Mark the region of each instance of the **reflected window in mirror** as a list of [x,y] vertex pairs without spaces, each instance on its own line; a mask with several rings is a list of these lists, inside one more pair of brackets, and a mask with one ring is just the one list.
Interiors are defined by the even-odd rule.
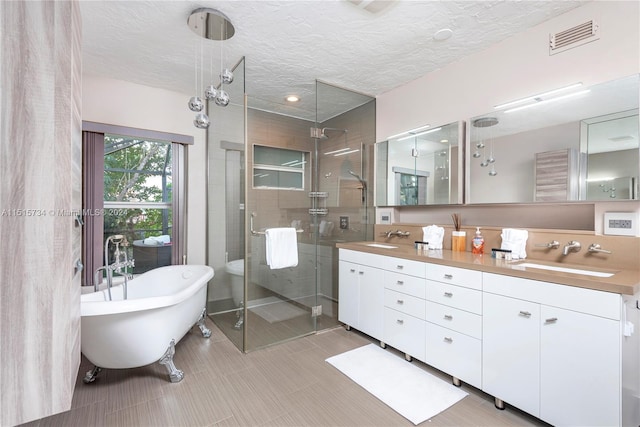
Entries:
[[376,145],[376,206],[397,206],[455,204],[461,203],[462,188],[460,148],[464,137],[464,125],[461,121],[441,126],[425,126],[396,135]]
[[[467,152],[467,203],[512,203],[620,200],[638,199],[638,176],[640,168],[638,141],[638,75],[634,75],[589,87],[577,86],[540,98],[535,97],[470,119]],[[497,123],[491,127],[473,126],[473,122],[494,118]],[[486,162],[492,157],[493,163]]]

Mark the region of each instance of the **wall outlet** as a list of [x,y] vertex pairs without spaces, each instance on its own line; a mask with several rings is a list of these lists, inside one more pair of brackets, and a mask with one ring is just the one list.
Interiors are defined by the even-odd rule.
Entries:
[[340,216],[340,229],[341,229],[345,230],[349,228],[349,217],[347,216]]
[[604,212],[604,234],[609,235],[632,236],[638,236],[639,229],[638,224],[638,214],[634,212]]

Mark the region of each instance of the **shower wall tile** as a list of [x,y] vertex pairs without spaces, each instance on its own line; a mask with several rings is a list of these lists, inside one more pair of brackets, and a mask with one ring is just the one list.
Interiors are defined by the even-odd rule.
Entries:
[[[80,358],[80,278],[74,268],[74,261],[80,257],[80,228],[75,226],[71,211],[80,208],[81,169],[80,162],[80,84],[81,74],[80,57],[81,20],[78,3],[69,1],[54,2],[1,2],[0,7],[1,62],[0,69],[1,114],[0,127],[0,168],[3,172],[0,188],[0,237],[3,243],[0,247],[0,378],[0,425],[18,424],[70,409]],[[33,31],[34,24],[43,31]]]

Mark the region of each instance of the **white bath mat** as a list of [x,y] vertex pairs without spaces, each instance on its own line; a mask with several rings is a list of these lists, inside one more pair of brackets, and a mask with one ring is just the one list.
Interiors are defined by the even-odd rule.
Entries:
[[299,307],[274,296],[250,301],[248,308],[253,312],[270,323],[275,323],[308,314],[310,317],[310,313]]
[[415,425],[433,417],[465,397],[468,393],[432,375],[400,357],[374,344],[370,344],[326,359],[326,361],[338,369],[358,384]]

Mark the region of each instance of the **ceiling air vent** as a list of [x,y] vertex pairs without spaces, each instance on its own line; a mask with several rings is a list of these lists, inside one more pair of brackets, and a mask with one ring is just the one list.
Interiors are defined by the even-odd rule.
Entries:
[[599,39],[597,23],[592,20],[584,23],[563,31],[554,34],[550,34],[549,43],[549,54],[553,55],[581,45],[594,41]]

